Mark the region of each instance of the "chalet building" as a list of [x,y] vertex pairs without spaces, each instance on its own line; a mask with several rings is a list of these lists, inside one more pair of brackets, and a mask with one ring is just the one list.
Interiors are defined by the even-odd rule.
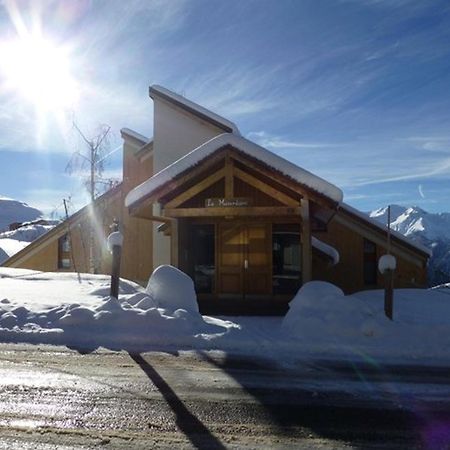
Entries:
[[[343,202],[343,194],[339,188],[241,136],[236,124],[160,86],[152,86],[149,91],[154,103],[154,137],[150,140],[128,129],[121,129],[123,140],[123,182],[6,261],[4,266],[50,271],[71,271],[109,273],[111,261],[104,241],[114,220],[119,221],[124,237],[121,276],[145,284],[155,266],[171,263],[190,275],[194,281],[202,310],[227,313],[245,310],[260,313],[284,309],[302,284],[311,280],[326,280],[339,286],[347,293],[383,286],[383,280],[377,269],[377,261],[387,248],[387,229]],[[391,253],[397,257],[396,287],[426,287],[426,267],[429,251],[394,232],[391,237]],[[93,237],[95,244],[92,254],[89,243]]]

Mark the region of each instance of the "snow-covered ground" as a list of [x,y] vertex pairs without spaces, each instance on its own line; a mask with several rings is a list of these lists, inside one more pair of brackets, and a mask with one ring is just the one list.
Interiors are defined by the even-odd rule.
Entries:
[[23,224],[20,228],[12,231],[7,231],[0,233],[0,264],[2,264],[5,260],[21,250],[31,243],[33,241],[52,229],[60,221],[48,221],[48,225],[37,224],[32,222]]
[[153,276],[147,290],[129,281],[121,280],[119,300],[109,297],[109,276],[71,273],[45,273],[27,270],[0,268],[0,341],[56,344],[91,350],[101,346],[112,349],[124,349],[129,351],[202,349],[261,356],[295,362],[305,356],[325,358],[367,359],[374,358],[385,361],[410,361],[419,359],[444,364],[450,363],[450,289],[446,287],[430,290],[395,290],[393,323],[385,318],[383,311],[383,291],[366,291],[345,297],[337,287],[323,282],[312,282],[305,285],[292,302],[287,317],[213,317],[201,316],[193,302],[195,295],[189,278],[162,272]]

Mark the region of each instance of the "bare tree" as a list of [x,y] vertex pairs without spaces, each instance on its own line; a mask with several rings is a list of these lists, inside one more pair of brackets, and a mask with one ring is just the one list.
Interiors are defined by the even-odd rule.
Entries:
[[[111,128],[107,125],[100,126],[98,131],[92,138],[88,138],[74,120],[72,125],[81,138],[85,145],[84,151],[75,151],[72,156],[65,170],[71,174],[76,173],[80,173],[84,174],[84,184],[90,196],[91,204],[91,214],[89,228],[89,264],[91,273],[97,273],[99,269],[99,263],[95,249],[95,238],[96,230],[99,226],[99,222],[94,202],[99,193],[105,190],[104,187],[110,187],[114,184],[112,180],[107,180],[102,177],[105,159],[108,155],[106,153],[109,148],[109,135]],[[103,190],[98,187],[103,185]]]
[[92,138],[88,138],[81,130],[74,120],[73,126],[85,144],[85,151],[82,152],[78,151],[74,152],[66,168],[67,173],[84,173],[88,169],[88,174],[85,178],[84,183],[93,202],[99,193],[98,184],[108,184],[110,180],[105,180],[102,176],[104,168],[105,153],[109,148],[109,140],[110,126],[106,125],[100,126],[99,130]]

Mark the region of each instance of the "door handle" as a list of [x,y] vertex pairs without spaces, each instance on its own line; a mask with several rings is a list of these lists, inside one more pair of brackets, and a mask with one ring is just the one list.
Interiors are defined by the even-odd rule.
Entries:
[[248,268],[248,261],[246,258],[244,261],[244,269],[247,270]]

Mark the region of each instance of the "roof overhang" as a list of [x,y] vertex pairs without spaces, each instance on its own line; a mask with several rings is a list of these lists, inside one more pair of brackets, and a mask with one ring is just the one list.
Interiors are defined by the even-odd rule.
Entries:
[[225,133],[214,138],[190,152],[138,186],[128,193],[124,204],[132,210],[141,203],[149,200],[173,180],[205,162],[225,148],[230,147],[241,153],[272,171],[284,177],[286,181],[290,181],[310,191],[318,196],[327,200],[331,204],[337,206],[342,201],[343,193],[339,188],[260,146],[244,138],[229,133]]

